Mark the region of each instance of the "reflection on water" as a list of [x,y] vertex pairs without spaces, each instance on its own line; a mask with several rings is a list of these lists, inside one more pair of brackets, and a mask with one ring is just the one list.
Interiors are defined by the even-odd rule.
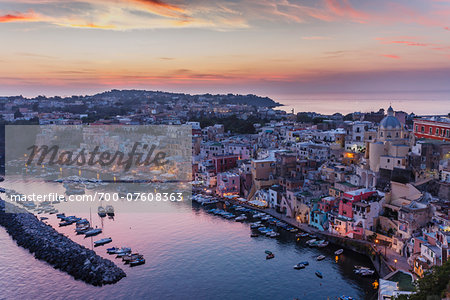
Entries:
[[[288,299],[298,298],[303,299],[334,299],[341,295],[349,295],[359,299],[372,299],[375,294],[371,284],[376,278],[362,278],[352,273],[353,265],[369,265],[368,259],[358,254],[345,252],[339,257],[334,256],[337,247],[330,246],[321,250],[304,246],[304,242],[295,243],[294,235],[285,233],[275,240],[263,237],[251,238],[249,224],[231,221],[209,214],[203,208],[180,203],[170,203],[167,212],[143,213],[120,213],[120,205],[114,218],[101,218],[93,210],[91,222],[103,229],[103,234],[91,239],[74,233],[74,226],[59,227],[55,214],[50,216],[48,222],[75,241],[91,249],[93,240],[112,236],[113,242],[107,246],[93,248],[99,255],[111,259],[122,267],[122,262],[105,253],[108,246],[127,246],[144,255],[147,261],[145,265],[133,268],[123,265],[128,276],[115,285],[100,287],[92,287],[69,276],[34,258],[25,250],[16,246],[4,230],[0,228],[0,242],[2,249],[0,253],[0,278],[4,284],[0,285],[0,295],[7,298],[42,299],[56,298],[119,299],[131,298],[136,299]],[[45,191],[58,189],[58,185],[51,183],[27,182],[29,183],[14,182],[7,187],[19,190],[24,188]],[[294,270],[292,266],[300,261],[309,261],[309,266],[302,270]],[[275,253],[275,259],[265,261],[265,249]],[[326,259],[317,263],[313,258],[320,254],[326,255]],[[318,279],[315,274],[316,269],[323,273],[323,279]],[[78,217],[90,218],[89,213]]]

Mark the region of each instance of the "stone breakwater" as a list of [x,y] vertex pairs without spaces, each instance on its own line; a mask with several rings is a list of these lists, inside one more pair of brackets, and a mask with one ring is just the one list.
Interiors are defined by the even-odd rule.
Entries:
[[38,220],[34,215],[23,210],[18,209],[18,213],[5,213],[5,205],[12,205],[0,199],[0,225],[6,228],[11,237],[16,241],[18,245],[29,250],[37,259],[45,261],[55,268],[65,272],[77,279],[95,286],[101,286],[107,284],[113,284],[126,276],[125,272],[111,261],[98,256],[94,251],[78,244],[58,232],[52,227]]

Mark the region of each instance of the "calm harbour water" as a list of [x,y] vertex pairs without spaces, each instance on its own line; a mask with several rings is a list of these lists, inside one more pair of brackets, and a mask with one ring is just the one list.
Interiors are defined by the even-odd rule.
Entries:
[[[106,248],[113,246],[128,246],[145,255],[147,264],[133,268],[123,265],[128,276],[116,284],[102,287],[94,287],[75,280],[67,274],[54,269],[46,263],[35,259],[28,251],[17,246],[4,229],[0,227],[0,299],[184,299],[335,299],[341,295],[351,296],[355,299],[376,299],[371,283],[377,278],[362,278],[352,273],[353,265],[371,265],[366,257],[347,251],[336,260],[333,252],[339,248],[332,246],[323,249],[310,248],[304,245],[305,239],[300,243],[295,242],[294,234],[286,233],[275,239],[263,237],[251,238],[249,224],[230,221],[207,213],[205,208],[182,203],[172,204],[168,213],[120,213],[120,204],[116,204],[116,216],[112,219],[99,217],[92,213],[93,224],[104,228],[104,233],[94,238],[112,237],[114,243],[94,249],[97,253],[114,261],[121,267],[123,262],[106,254]],[[27,182],[11,182],[7,187],[23,192],[44,188],[50,191],[60,191],[61,185],[54,183]],[[92,240],[74,234],[74,225],[67,227],[57,227],[58,221],[55,215],[50,215],[48,222],[78,243],[91,247]],[[306,259],[311,264],[303,270],[294,270],[293,265]],[[272,250],[277,256],[271,260],[265,259],[265,250]],[[328,257],[319,263],[313,259],[321,253]],[[320,279],[313,273],[317,270],[322,271],[324,279]],[[62,211],[63,203],[54,206]],[[77,216],[89,218],[88,214]]]

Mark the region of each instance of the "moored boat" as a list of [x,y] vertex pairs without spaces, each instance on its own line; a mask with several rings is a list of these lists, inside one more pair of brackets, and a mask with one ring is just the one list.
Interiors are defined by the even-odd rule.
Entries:
[[113,241],[112,240],[109,236],[109,238],[104,238],[97,241],[94,241],[94,246],[96,247],[104,245]]
[[116,251],[119,250],[120,250],[120,248],[114,247],[110,248],[106,248],[108,249],[106,250],[108,254],[116,254]]
[[340,249],[334,252],[335,255],[339,255],[343,253],[344,250],[342,249]]
[[320,255],[317,257],[316,258],[317,261],[320,261],[326,258],[325,257],[324,255]]
[[321,272],[320,271],[316,271],[315,273],[317,277],[322,278],[323,278],[323,276]]
[[294,265],[294,269],[301,269],[305,268],[305,265],[301,263],[297,263],[299,264]]
[[98,209],[98,215],[101,217],[105,217],[106,215],[106,210],[103,206],[99,206]]
[[132,267],[140,265],[145,264],[145,259],[143,258],[139,258],[134,260],[133,260],[129,262],[130,267]]
[[106,214],[109,216],[113,216],[115,215],[115,211],[113,206],[111,205],[107,205],[105,208]]
[[101,233],[102,231],[102,229],[100,228],[96,228],[85,232],[85,237],[88,237],[95,236]]
[[128,254],[123,257],[122,256],[122,261],[123,260],[125,264],[129,264],[131,261],[139,259],[143,259],[144,258],[143,255],[142,255],[138,253],[134,253],[132,254]]

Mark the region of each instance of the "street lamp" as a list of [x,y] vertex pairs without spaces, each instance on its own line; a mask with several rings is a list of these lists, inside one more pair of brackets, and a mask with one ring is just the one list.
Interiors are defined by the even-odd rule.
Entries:
[[394,259],[395,266],[395,270],[396,268],[397,259]]

